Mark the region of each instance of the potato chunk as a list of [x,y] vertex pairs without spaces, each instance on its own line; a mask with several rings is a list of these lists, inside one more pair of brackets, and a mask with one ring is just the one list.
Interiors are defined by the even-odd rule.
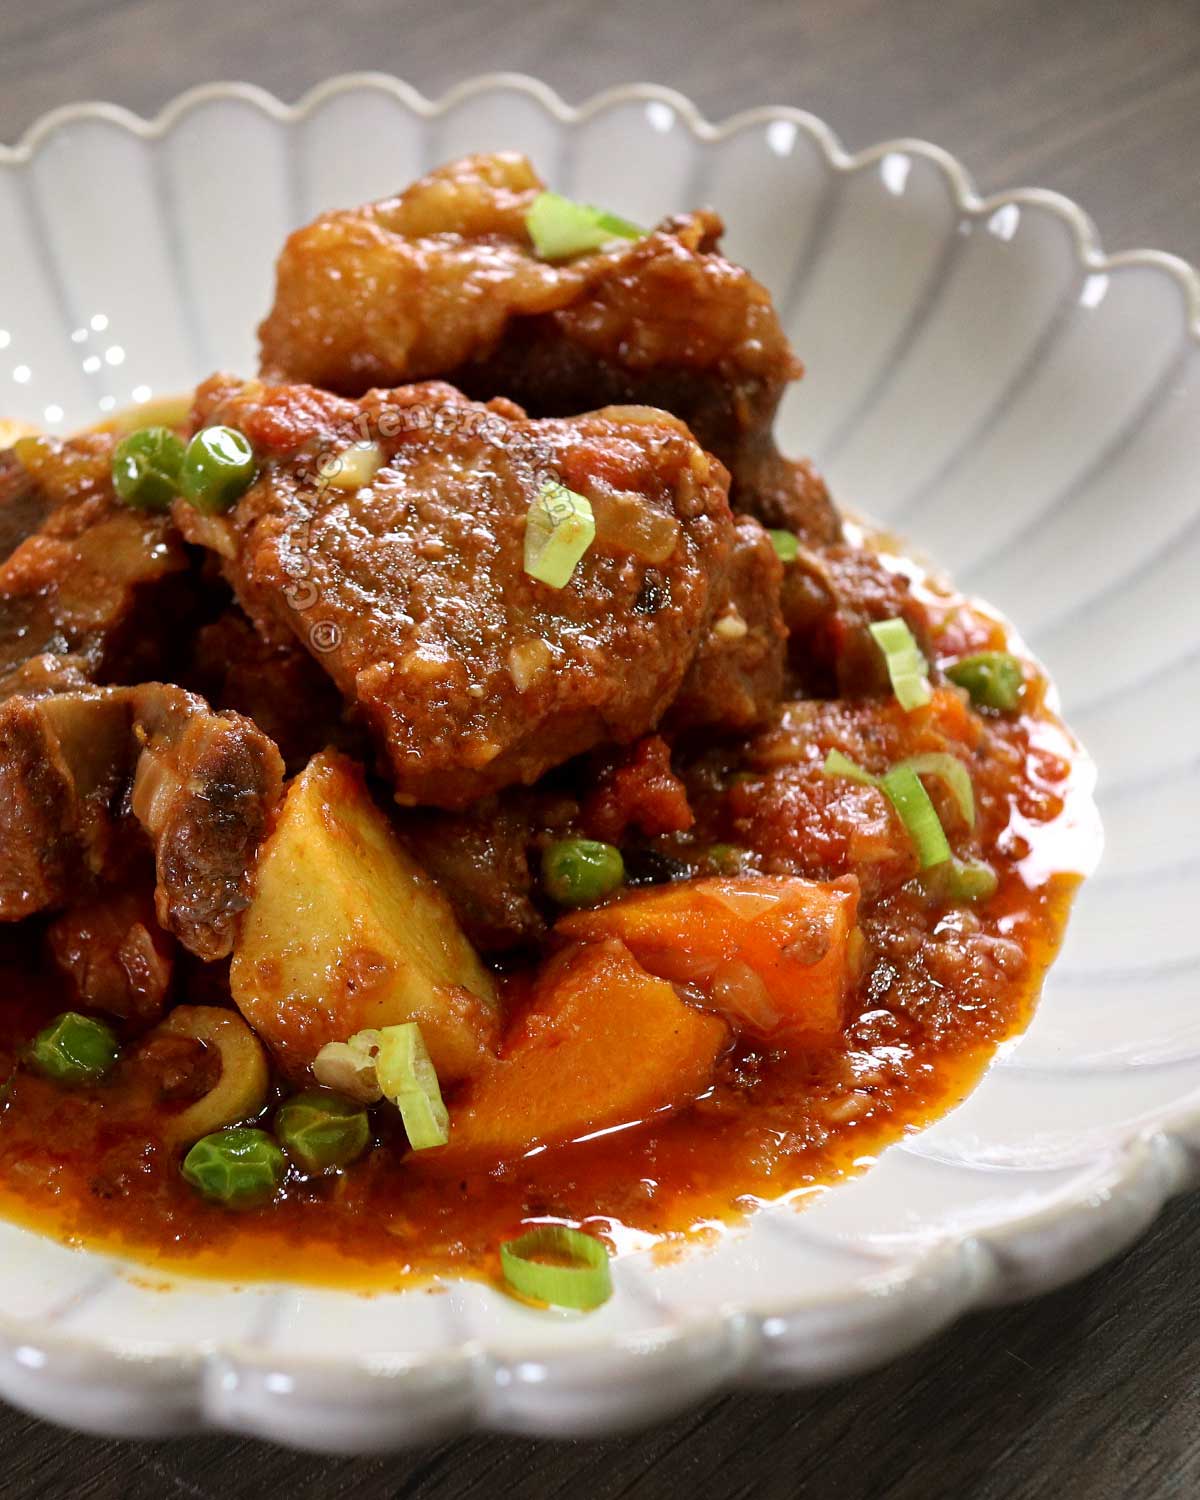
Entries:
[[451,1109],[450,1145],[425,1154],[431,1164],[469,1159],[506,1160],[523,1155],[535,1146],[561,1144],[598,1131],[636,1122],[693,1100],[711,1085],[715,1063],[729,1041],[726,1023],[681,1001],[670,984],[647,973],[620,942],[611,941],[570,948],[555,958],[538,976],[530,1008],[506,1040],[503,1055],[468,1084],[463,1099]]
[[417,1021],[441,1078],[447,1082],[470,1075],[495,1047],[500,1016],[493,981],[461,931],[442,892],[402,848],[352,762],[330,751],[316,756],[290,786],[276,826],[261,850],[252,904],[242,919],[232,962],[231,985],[237,1005],[289,1074],[302,1077],[323,1044],[344,1040],[361,1029]]

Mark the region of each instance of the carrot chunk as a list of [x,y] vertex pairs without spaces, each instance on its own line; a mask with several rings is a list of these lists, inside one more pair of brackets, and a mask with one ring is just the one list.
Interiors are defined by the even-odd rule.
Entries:
[[844,1001],[858,947],[855,923],[858,900],[858,882],[851,876],[829,884],[782,876],[749,876],[682,881],[628,895],[599,908],[572,913],[558,923],[557,932],[582,941],[618,937],[647,970],[674,983],[694,987],[711,1007],[732,1018],[744,1031],[779,1046],[814,1048],[831,1044],[841,1030]]
[[599,1131],[634,1123],[692,1100],[709,1088],[716,1060],[730,1038],[725,1022],[682,1001],[669,983],[646,972],[620,942],[608,941],[569,949],[550,962],[536,981],[529,1008],[508,1038],[500,1058],[473,1078],[452,1110],[450,1145],[424,1154],[422,1165],[478,1157],[496,1161],[521,1156],[537,1146],[560,1144]]

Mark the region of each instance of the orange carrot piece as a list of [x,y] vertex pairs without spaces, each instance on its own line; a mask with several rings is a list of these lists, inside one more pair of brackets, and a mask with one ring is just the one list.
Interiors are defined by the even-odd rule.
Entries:
[[452,1110],[450,1144],[422,1154],[422,1165],[475,1157],[496,1161],[522,1156],[536,1146],[560,1144],[598,1131],[633,1123],[692,1100],[709,1088],[717,1058],[730,1039],[722,1019],[682,1002],[668,983],[645,972],[621,943],[610,941],[568,949],[549,963],[536,981],[530,1007],[506,1042],[501,1058],[473,1078]]
[[596,909],[572,913],[557,923],[560,934],[583,941],[618,937],[649,972],[700,991],[708,1005],[735,1020],[744,1031],[779,1046],[812,1048],[832,1044],[841,1030],[845,997],[856,955],[857,881],[850,877],[828,884],[794,877],[746,876],[682,881],[624,896]]

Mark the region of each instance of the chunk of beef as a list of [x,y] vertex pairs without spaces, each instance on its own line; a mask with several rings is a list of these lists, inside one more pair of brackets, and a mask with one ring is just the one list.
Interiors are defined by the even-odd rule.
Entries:
[[74,692],[92,686],[89,663],[85,657],[44,653],[32,657],[0,675],[0,702],[15,696],[38,698],[57,693]]
[[217,709],[231,709],[252,720],[279,747],[289,774],[298,773],[313,755],[331,746],[361,756],[363,733],[346,720],[343,700],[334,683],[293,639],[266,640],[237,606],[233,606],[198,631],[184,681]]
[[48,496],[19,461],[11,449],[0,451],[0,562],[7,558],[25,539],[39,529],[52,507]]
[[[260,456],[260,478],[228,516],[211,519],[180,504],[176,511],[185,535],[216,550],[244,609],[270,632],[288,628],[324,667],[373,733],[402,802],[458,807],[513,783],[531,783],[549,768],[604,742],[627,743],[657,724],[675,697],[724,591],[735,533],[723,473],[676,418],[644,408],[613,408],[571,420],[529,422],[508,402],[479,407],[441,384],[374,393],[358,405],[303,386],[223,385],[219,377],[198,392],[194,420],[235,424],[250,436]],[[551,588],[524,569],[525,518],[549,475],[590,500],[597,536],[565,588]],[[363,432],[374,438],[378,471],[347,483]]]
[[90,693],[50,696],[40,700],[12,697],[0,710],[0,919],[11,921],[64,905],[121,862],[125,840],[117,826],[121,797],[133,764],[132,713],[128,691],[101,690]]
[[800,688],[821,697],[859,697],[891,693],[885,657],[868,630],[872,623],[895,617],[905,618],[921,646],[925,647],[925,613],[913,599],[908,578],[886,566],[881,557],[867,547],[839,545],[817,549],[802,549],[797,559],[785,567],[782,596],[784,617],[790,634],[790,660]]
[[782,696],[787,638],[781,607],[782,566],[769,536],[754,518],[740,515],[737,521],[731,564],[700,648],[670,712],[669,723],[674,728],[709,727],[732,731],[748,729],[764,722]]
[[771,427],[783,390],[801,374],[766,291],[753,277],[718,253],[722,221],[709,211],[668,219],[650,234],[554,265],[535,257],[525,217],[543,185],[525,157],[502,154],[466,158],[429,174],[398,196],[355,210],[325,215],[291,236],[279,258],[275,304],[260,330],[263,368],[270,378],[310,382],[349,396],[371,387],[442,376],[475,398],[509,397],[538,417],[563,417],[618,403],[661,407],[682,419],[731,472],[733,504],[819,541],[837,536],[838,518],[824,490],[806,484],[775,448]]
[[249,902],[254,859],[282,793],[283,767],[276,747],[249,721],[233,714],[214,714],[202,700],[173,686],[147,684],[132,688],[99,688],[36,699],[14,697],[0,707],[0,918],[12,920],[70,905],[124,878],[152,847],[156,873],[155,904],[159,923],[201,958],[219,958],[231,950],[235,917]]
[[278,749],[251,721],[233,713],[214,714],[202,700],[177,688],[151,683],[133,689],[135,731],[141,746],[131,794],[131,810],[154,844],[157,881],[155,900],[159,921],[191,951],[206,960],[220,958],[232,952],[236,916],[250,904],[253,866],[282,796],[283,764]]
[[[24,480],[8,475],[8,483],[32,484],[45,511],[39,527],[18,542],[0,564],[0,680],[34,656],[72,654],[80,658],[90,675],[101,681],[134,681],[162,670],[171,653],[176,625],[192,605],[187,553],[168,516],[137,512],[118,502],[111,488],[112,435],[91,434],[67,441],[25,438],[13,450]],[[25,503],[26,520],[32,517],[31,501]]]
[[841,524],[825,481],[810,459],[791,460],[784,457],[772,446],[768,449],[760,449],[756,455],[757,468],[752,487],[756,498],[755,513],[765,526],[792,531],[802,542],[813,546],[838,543],[841,538]]
[[47,927],[47,940],[52,959],[74,990],[74,1004],[145,1023],[155,1020],[163,1010],[171,983],[175,960],[175,943],[157,922],[151,881],[143,877],[129,886],[110,891],[84,901],[55,918]]
[[501,953],[535,945],[545,936],[548,927],[535,901],[535,881],[531,862],[541,834],[561,816],[537,794],[519,789],[484,799],[461,814],[420,809],[404,815],[397,827],[419,863],[441,885],[473,947],[484,953]]
[[670,745],[659,735],[644,738],[600,771],[595,786],[584,802],[580,821],[590,837],[617,844],[623,843],[631,827],[650,837],[689,830],[694,820],[684,784],[672,771]]

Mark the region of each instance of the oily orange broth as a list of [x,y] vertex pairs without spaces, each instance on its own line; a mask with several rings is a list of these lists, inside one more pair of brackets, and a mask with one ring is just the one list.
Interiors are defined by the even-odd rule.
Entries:
[[[446,1274],[497,1277],[499,1244],[533,1221],[584,1223],[617,1250],[652,1247],[661,1256],[717,1232],[762,1201],[805,1196],[867,1166],[888,1143],[938,1117],[968,1094],[1001,1041],[1024,1029],[1063,932],[1072,894],[1098,853],[1099,827],[1091,797],[1092,767],[1047,703],[1048,684],[1040,677],[1029,686],[1023,715],[992,730],[1019,757],[1017,774],[984,770],[994,784],[977,788],[991,808],[990,859],[1001,878],[996,895],[967,918],[951,909],[902,918],[923,942],[976,917],[984,933],[1016,943],[1025,957],[1020,972],[998,972],[958,993],[909,994],[922,1024],[903,1023],[871,993],[867,973],[850,999],[841,1045],[822,1054],[767,1054],[741,1045],[722,1064],[712,1090],[688,1109],[495,1168],[463,1174],[407,1152],[398,1120],[382,1107],[373,1113],[379,1134],[372,1152],[340,1176],[288,1182],[280,1201],[240,1214],[206,1203],[180,1178],[177,1153],[152,1135],[155,1110],[122,1065],[98,1087],[65,1090],[16,1065],[24,1045],[47,1019],[70,1003],[62,984],[29,958],[38,941],[29,926],[0,932],[0,1077],[11,1077],[0,1113],[0,1215],[60,1239],[132,1257],[151,1266],[239,1280],[273,1278],[380,1290]],[[1021,645],[998,619],[930,580],[919,567],[897,556],[888,561],[907,573],[930,618],[940,658]],[[520,1005],[526,981],[507,979],[509,1004]],[[865,930],[886,924],[866,906]]]
[[[124,1254],[159,1267],[246,1281],[266,1277],[367,1288],[392,1287],[437,1274],[496,1275],[498,1244],[533,1219],[585,1223],[617,1249],[654,1246],[662,1255],[735,1219],[757,1203],[835,1182],[868,1164],[887,1143],[941,1115],[968,1094],[1000,1041],[1023,1028],[1060,937],[1078,876],[1063,870],[1031,888],[1021,874],[1022,864],[1074,845],[1064,811],[1027,839],[1030,851],[1007,866],[987,920],[1019,942],[1030,962],[1018,982],[998,984],[988,1001],[900,1055],[886,1033],[872,1041],[872,1001],[860,994],[852,1007],[842,1046],[821,1056],[766,1057],[747,1048],[734,1053],[711,1092],[688,1110],[485,1172],[459,1175],[413,1159],[395,1127],[382,1136],[369,1156],[340,1177],[289,1184],[282,1200],[265,1209],[235,1214],[204,1202],[180,1179],[175,1152],[147,1137],[145,1101],[126,1097],[119,1077],[92,1089],[65,1090],[22,1069],[14,1076],[0,1126],[0,1214],[62,1240]],[[0,1066],[12,1068],[22,1043],[65,1003],[55,981],[32,970],[11,933],[0,955],[6,1015]],[[887,1076],[858,1087],[882,1058]]]

